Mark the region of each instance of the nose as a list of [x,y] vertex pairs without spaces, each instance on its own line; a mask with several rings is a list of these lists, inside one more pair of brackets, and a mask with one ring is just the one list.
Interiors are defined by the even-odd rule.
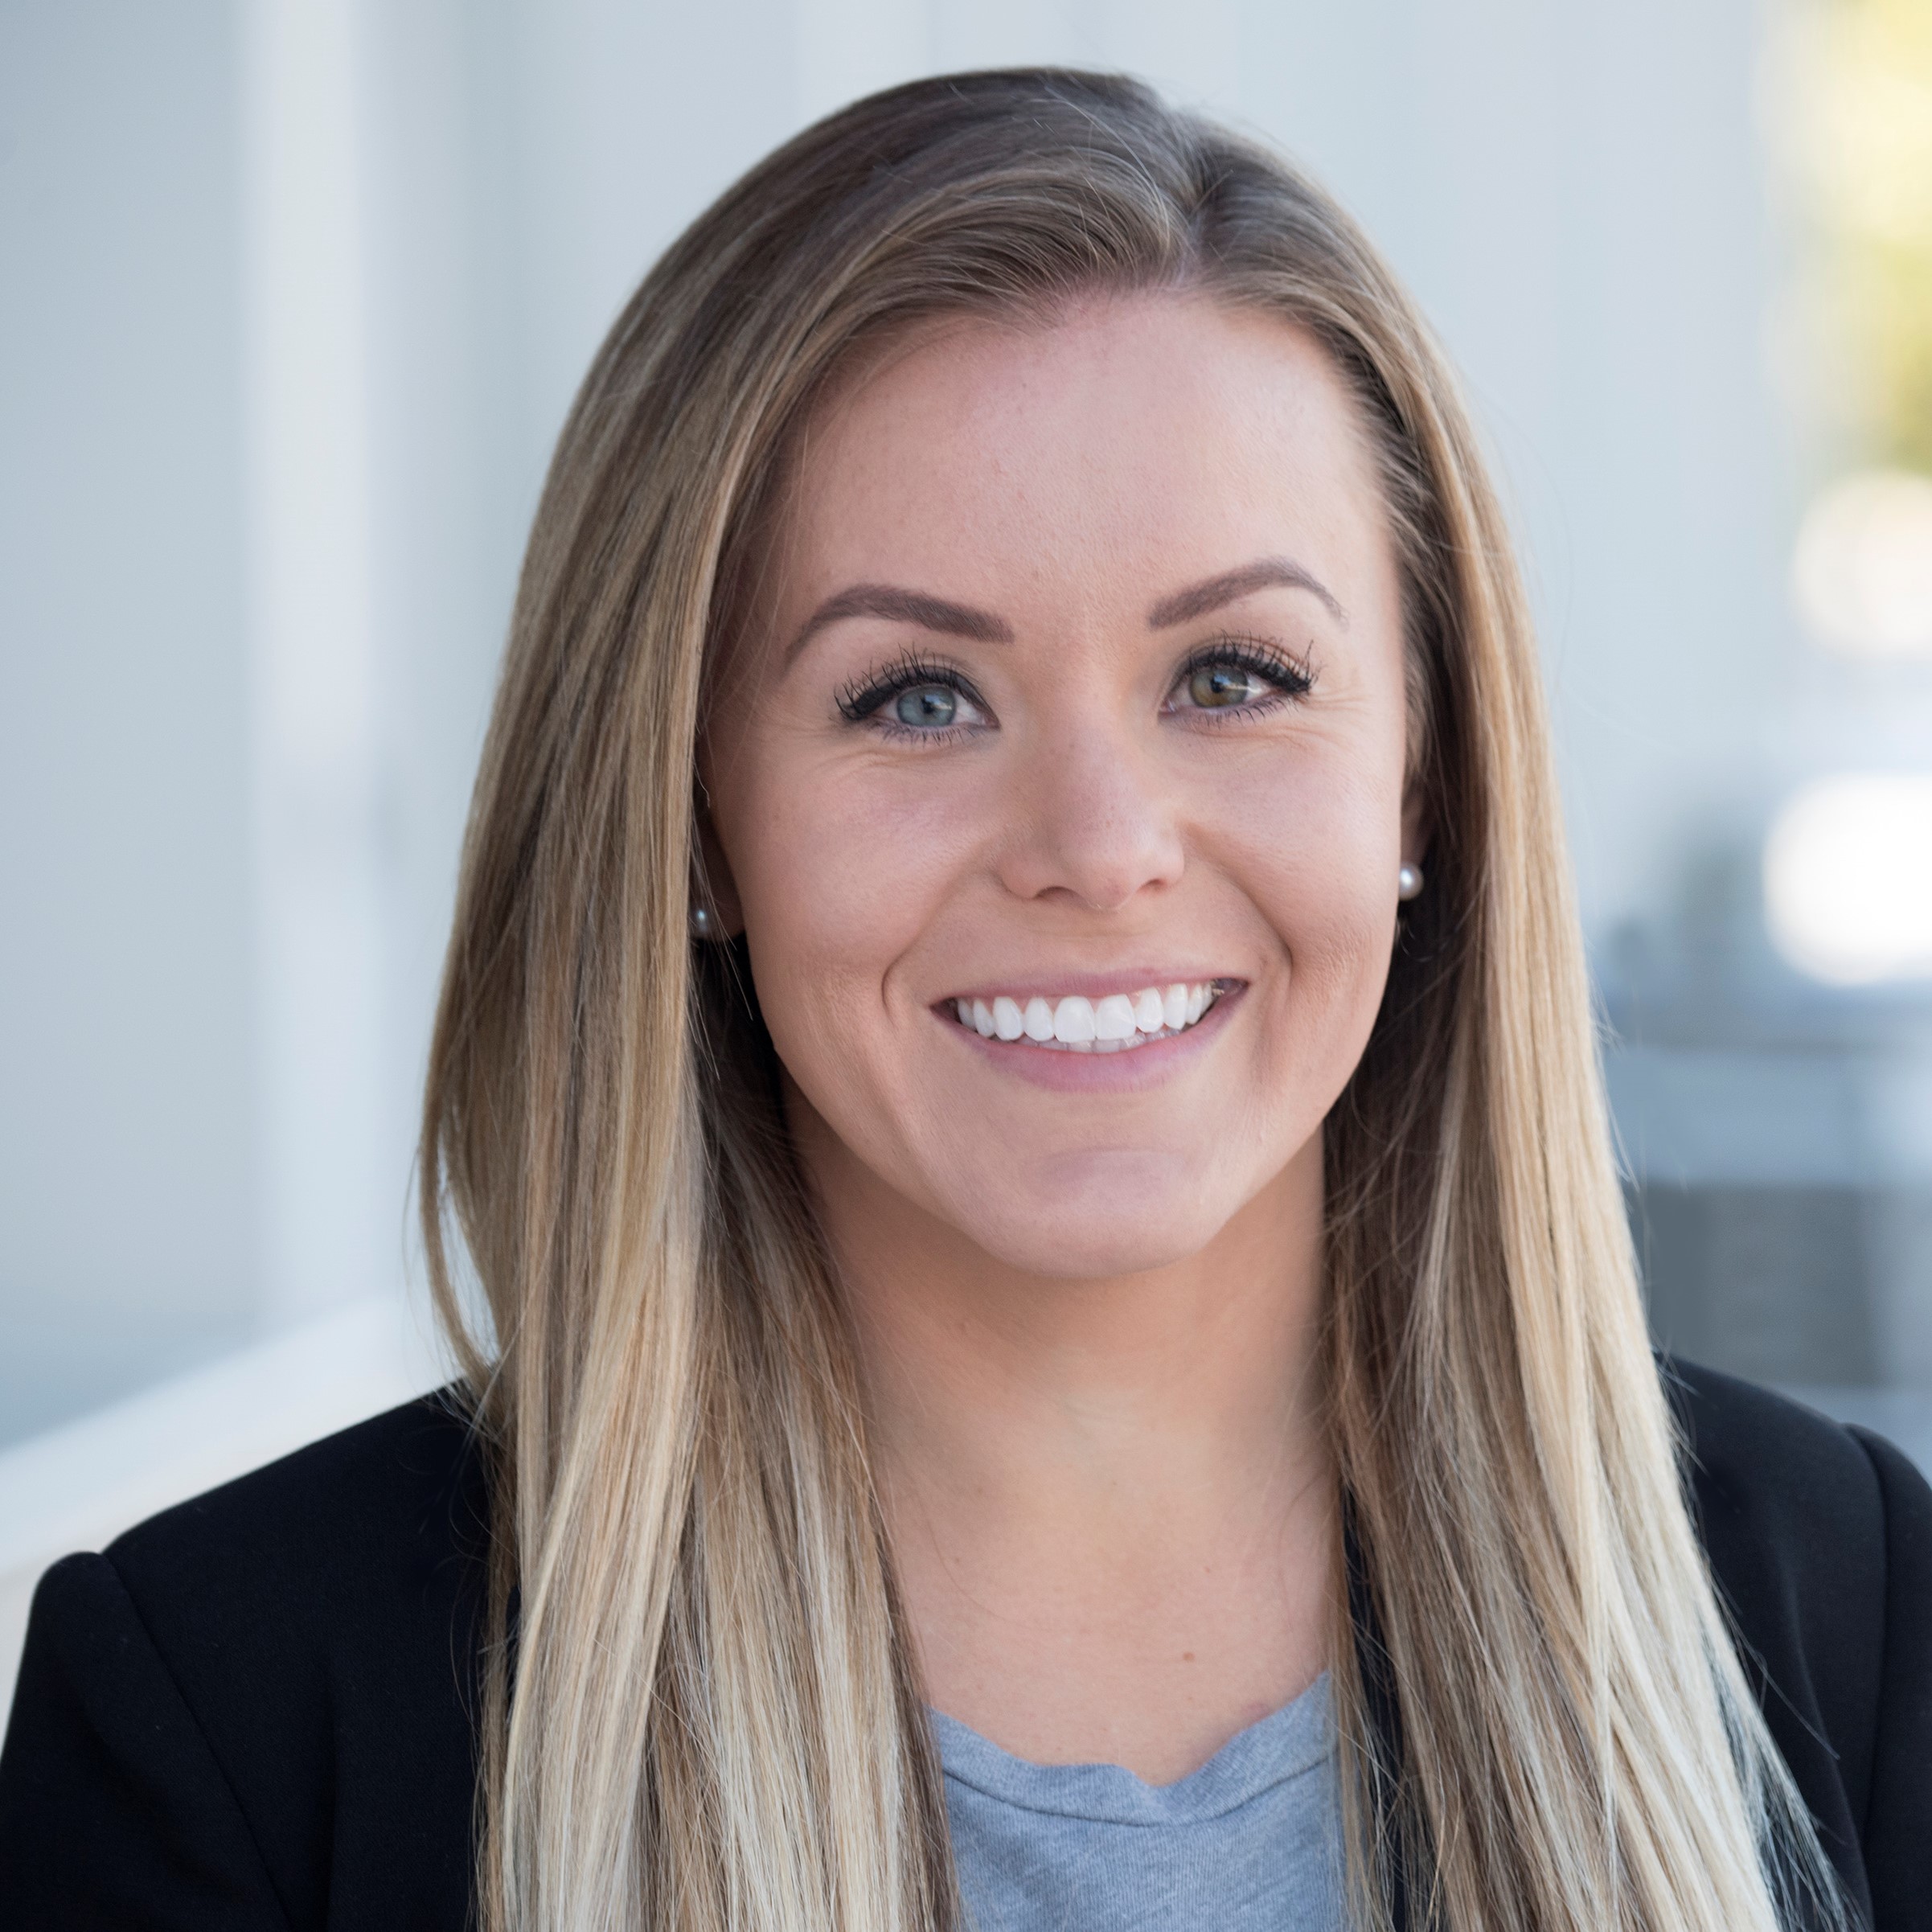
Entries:
[[1127,732],[1091,729],[1050,734],[1031,749],[1017,787],[1015,835],[1009,843],[1001,869],[1007,888],[1021,898],[1064,900],[1096,911],[1118,911],[1143,891],[1176,883],[1185,863],[1176,798],[1156,758]]

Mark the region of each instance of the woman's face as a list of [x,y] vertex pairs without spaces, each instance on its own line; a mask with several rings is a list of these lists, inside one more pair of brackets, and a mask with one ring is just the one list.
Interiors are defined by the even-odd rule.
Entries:
[[1405,683],[1399,580],[1367,442],[1343,383],[1313,339],[1279,322],[1190,297],[1094,299],[1051,324],[958,322],[927,332],[867,366],[810,423],[766,550],[757,618],[728,653],[712,695],[703,760],[720,908],[746,930],[758,1000],[786,1070],[794,1129],[818,1185],[925,1216],[1015,1268],[1057,1277],[1132,1273],[1196,1254],[1265,1189],[1319,1160],[1319,1127],[1364,1050],[1388,970],[1405,843]]

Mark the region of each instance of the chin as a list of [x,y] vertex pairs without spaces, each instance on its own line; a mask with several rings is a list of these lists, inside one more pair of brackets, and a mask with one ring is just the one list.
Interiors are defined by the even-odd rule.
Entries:
[[1142,1274],[1180,1261],[1206,1248],[1229,1216],[1204,1212],[1199,1199],[1165,1200],[1142,1196],[1127,1205],[1109,1207],[1042,1202],[1034,1212],[1008,1212],[994,1220],[961,1216],[957,1224],[987,1253],[1016,1270],[1049,1278],[1095,1279]]
[[954,1200],[954,1224],[994,1259],[1025,1273],[1058,1278],[1097,1278],[1140,1274],[1171,1265],[1202,1252],[1239,1210],[1252,1177],[1190,1159],[1187,1151],[1169,1147],[1062,1149],[1002,1163]]

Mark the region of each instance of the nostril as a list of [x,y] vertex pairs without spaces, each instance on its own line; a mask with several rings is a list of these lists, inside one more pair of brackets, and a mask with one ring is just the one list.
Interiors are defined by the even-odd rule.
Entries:
[[1022,834],[1011,849],[1006,870],[1007,884],[1021,898],[1064,898],[1093,912],[1111,914],[1133,903],[1142,892],[1178,882],[1185,868],[1185,851],[1170,801],[1158,788],[1138,784],[1133,754],[1120,747],[1073,746],[1042,781]]

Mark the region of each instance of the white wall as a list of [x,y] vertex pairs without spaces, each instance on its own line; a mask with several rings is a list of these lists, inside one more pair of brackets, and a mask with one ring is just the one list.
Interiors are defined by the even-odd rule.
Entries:
[[232,18],[218,0],[39,0],[0,5],[0,1440],[51,1419],[76,1402],[134,1384],[239,1332],[256,1293],[260,1175],[253,1142],[247,709],[241,582],[238,292]]

